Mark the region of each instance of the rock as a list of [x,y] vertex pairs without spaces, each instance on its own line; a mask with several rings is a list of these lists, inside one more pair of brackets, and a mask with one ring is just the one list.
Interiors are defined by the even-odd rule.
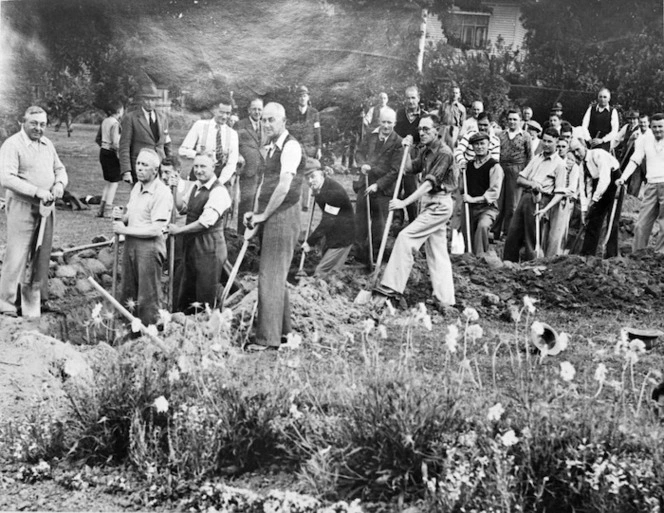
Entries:
[[76,290],[81,293],[84,294],[88,292],[93,288],[91,283],[86,279],[78,279],[75,286]]
[[113,266],[114,257],[114,253],[112,248],[102,248],[97,255],[97,259],[107,268],[105,269],[111,270]]
[[49,296],[56,298],[61,299],[65,296],[67,292],[67,288],[61,279],[57,278],[53,278],[49,280]]
[[77,274],[77,269],[70,265],[60,265],[56,271],[56,277],[63,278],[75,278]]
[[488,292],[486,292],[483,297],[482,299],[482,303],[486,306],[497,305],[499,305],[501,301],[500,297],[495,294]]
[[96,252],[94,249],[90,248],[90,249],[83,250],[79,252],[78,253],[78,257],[81,259],[87,259],[96,257]]
[[106,272],[106,266],[100,261],[95,258],[88,258],[82,260],[82,264],[91,274],[98,275]]
[[113,279],[111,275],[109,274],[103,274],[100,279],[101,284],[104,288],[109,289],[112,287]]
[[485,262],[490,269],[500,269],[505,265],[501,259],[494,252],[490,252],[482,255],[481,259]]

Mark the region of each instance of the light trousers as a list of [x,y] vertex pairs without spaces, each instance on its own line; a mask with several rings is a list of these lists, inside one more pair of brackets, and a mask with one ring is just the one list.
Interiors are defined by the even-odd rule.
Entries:
[[548,257],[562,255],[566,246],[568,235],[570,218],[574,209],[574,201],[565,197],[550,211],[548,235],[545,239],[545,256]]
[[647,247],[654,223],[658,225],[658,233],[655,242],[655,250],[658,252],[664,252],[664,183],[646,183],[644,190],[644,197],[641,205],[641,209],[635,227],[635,231],[633,243],[633,252]]
[[447,246],[447,224],[451,217],[453,209],[453,200],[449,194],[440,193],[423,198],[420,214],[405,228],[399,233],[383,276],[381,284],[399,293],[404,291],[413,265],[415,256],[419,251],[422,245],[425,244],[426,257],[433,289],[433,293],[440,303],[446,305],[455,305],[452,269]]
[[339,270],[343,267],[353,245],[343,247],[337,248],[328,248],[323,255],[314,273],[314,276],[321,277],[325,277],[331,273]]

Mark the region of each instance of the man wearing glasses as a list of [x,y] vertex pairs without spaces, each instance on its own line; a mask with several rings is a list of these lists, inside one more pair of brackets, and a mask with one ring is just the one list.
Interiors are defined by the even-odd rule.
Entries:
[[[413,194],[402,200],[391,200],[389,204],[390,210],[397,210],[405,208],[422,198],[421,211],[417,218],[399,233],[381,282],[375,291],[388,297],[403,293],[414,262],[414,257],[424,243],[428,266],[433,288],[434,299],[441,309],[455,304],[452,270],[447,248],[446,226],[452,214],[453,208],[453,200],[451,194],[458,186],[458,173],[454,165],[452,152],[438,137],[439,120],[436,115],[425,114],[420,118],[418,130],[422,147],[409,172],[422,175],[422,183]],[[404,146],[412,145],[412,137],[408,136],[403,141]]]

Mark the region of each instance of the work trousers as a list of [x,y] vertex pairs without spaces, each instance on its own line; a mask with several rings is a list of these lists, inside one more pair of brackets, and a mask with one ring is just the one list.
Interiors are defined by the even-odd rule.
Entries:
[[146,326],[156,323],[159,317],[158,312],[160,305],[162,267],[165,256],[165,246],[161,237],[157,237],[148,239],[126,236],[122,272],[121,304],[126,307],[128,303],[135,302],[133,313]]
[[646,183],[644,190],[644,197],[641,205],[641,209],[635,227],[635,234],[633,244],[633,251],[646,248],[648,244],[653,225],[656,223],[658,227],[658,233],[655,242],[655,250],[658,252],[664,252],[664,183]]
[[[370,195],[370,200],[371,215],[372,229],[371,227],[374,262],[375,261],[380,245],[389,211],[389,202],[391,198],[380,193],[380,191]],[[364,194],[366,189],[363,183],[357,193],[355,223],[357,244],[361,251],[361,258],[369,263],[369,253],[367,211],[367,202]]]
[[[609,221],[615,198],[617,187],[615,182],[620,176],[619,171],[613,170],[611,174],[611,182],[600,199],[592,205],[588,212],[587,217],[586,232],[582,248],[580,254],[584,256],[593,256],[596,254],[603,225],[605,219]],[[618,201],[609,239],[606,245],[606,257],[613,257],[618,255],[618,231],[622,200],[622,193]],[[597,180],[593,180],[593,194],[597,184]]]
[[[403,197],[406,198],[413,194],[417,189],[419,187],[418,178],[416,175],[408,174],[404,174],[402,182],[403,190]],[[406,209],[408,217],[408,222],[411,223],[415,220],[418,214],[418,202],[412,202]]]
[[184,258],[182,266],[183,275],[179,283],[178,299],[176,304],[176,311],[195,313],[196,309],[192,307],[192,303],[196,302],[202,305],[208,304],[212,308],[217,307],[217,292],[221,281],[224,263],[227,257],[227,250],[222,230],[184,236]]
[[17,313],[18,286],[21,290],[21,308],[23,317],[39,317],[41,313],[41,301],[47,299],[48,291],[48,275],[50,256],[52,245],[54,213],[44,218],[46,224],[42,244],[38,258],[32,269],[32,278],[29,284],[26,270],[31,248],[35,246],[41,217],[39,213],[39,206],[19,199],[9,194],[6,205],[7,225],[7,245],[0,278],[0,311]]
[[[510,224],[510,228],[505,243],[503,256],[504,260],[518,262],[521,249],[524,248],[524,260],[533,260],[536,256],[536,219],[534,215],[536,210],[535,198],[532,192],[528,191],[524,191],[518,204]],[[544,208],[551,200],[551,196],[546,195],[542,195],[542,200],[540,204],[540,209]]]
[[492,231],[496,240],[500,239],[501,235],[508,233],[511,221],[519,201],[522,189],[517,186],[517,179],[520,173],[524,168],[526,164],[506,164],[504,162],[501,166],[504,172],[504,178],[498,202],[498,215],[493,225]]
[[452,268],[448,253],[447,242],[446,225],[452,215],[453,205],[452,197],[448,194],[439,193],[434,195],[428,195],[423,199],[421,212],[416,219],[400,232],[397,238],[381,282],[382,285],[399,293],[404,291],[414,263],[415,256],[424,243],[427,262],[433,289],[433,294],[442,305],[454,305],[455,301]]
[[300,201],[282,211],[274,213],[263,223],[258,283],[258,305],[256,339],[256,343],[260,345],[279,347],[282,335],[287,335],[291,330],[291,324],[289,298],[287,287],[287,276],[300,230]]
[[327,248],[314,272],[314,276],[315,276],[324,278],[331,273],[339,270],[343,267],[352,247],[351,245],[343,247],[335,248]]
[[[489,232],[495,221],[499,213],[498,208],[493,205],[483,204],[468,204],[470,220],[470,231],[472,239],[472,244],[471,248],[474,255],[481,255],[489,251]],[[467,232],[467,223],[464,204],[462,216],[462,228],[466,247],[468,247]]]
[[245,230],[244,221],[244,214],[253,211],[255,197],[258,184],[258,175],[250,176],[239,175],[239,179],[240,197],[238,207],[237,232],[239,235],[243,235]]
[[548,234],[544,237],[545,245],[545,256],[549,257],[562,255],[567,243],[568,233],[570,220],[574,207],[574,201],[569,198],[563,198],[553,209],[549,211],[549,219]]

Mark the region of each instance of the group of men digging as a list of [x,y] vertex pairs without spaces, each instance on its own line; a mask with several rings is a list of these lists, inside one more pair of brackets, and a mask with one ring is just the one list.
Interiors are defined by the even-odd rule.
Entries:
[[[448,223],[463,236],[466,249],[480,256],[505,235],[504,259],[514,261],[564,253],[570,219],[577,215],[586,232],[581,254],[596,254],[603,222],[608,218],[611,232],[605,254],[615,256],[622,186],[638,167],[645,168],[646,186],[633,249],[645,247],[655,220],[660,227],[656,250],[664,248],[664,114],[653,115],[651,128],[640,129],[638,114],[630,113],[630,122],[620,131],[608,90],[600,90],[597,104],[590,107],[580,128],[561,121],[562,112],[553,112],[544,129],[530,118],[531,109],[508,111],[506,128],[499,131],[479,101],[472,102],[468,118],[458,87],[452,87],[447,101],[433,104],[430,113],[421,109],[418,88],[406,88],[404,106],[394,111],[385,92],[363,119],[363,136],[356,155],[361,177],[353,185],[357,195],[355,212],[345,188],[324,173],[313,157],[320,157],[322,145],[318,113],[310,105],[307,87],[298,88],[298,110],[287,118],[283,105],[252,100],[246,119],[228,127],[233,102],[224,98],[215,106],[213,119],[196,121],[179,150],[179,156],[194,159],[189,181],[180,179],[178,161],[171,151],[166,118],[155,113],[156,93],[143,90],[141,108],[122,118],[120,141],[102,141],[105,163],[115,146],[122,180],[135,183],[126,209],[113,208],[113,232],[125,238],[121,303],[134,305],[136,315],[145,325],[157,322],[161,276],[166,253],[165,234],[176,238],[173,309],[188,312],[193,304],[216,305],[227,252],[222,228],[234,200],[238,201],[238,229],[247,242],[258,235],[260,243],[256,348],[278,347],[291,330],[286,279],[299,236],[305,176],[322,214],[321,222],[302,244],[305,253],[322,240],[326,250],[315,272],[322,277],[343,265],[354,245],[356,259],[373,265],[394,214],[402,226],[376,292],[387,297],[404,293],[415,257],[423,244],[433,286],[433,301],[442,309],[455,304],[447,231]],[[0,312],[15,316],[19,304],[24,316],[39,316],[40,291],[46,285],[52,230],[52,201],[63,195],[67,175],[51,143],[43,135],[47,114],[36,106],[27,110],[21,131],[7,140],[0,150],[0,181],[7,190],[8,242],[0,283]],[[622,169],[612,150],[617,149],[623,164]]]

